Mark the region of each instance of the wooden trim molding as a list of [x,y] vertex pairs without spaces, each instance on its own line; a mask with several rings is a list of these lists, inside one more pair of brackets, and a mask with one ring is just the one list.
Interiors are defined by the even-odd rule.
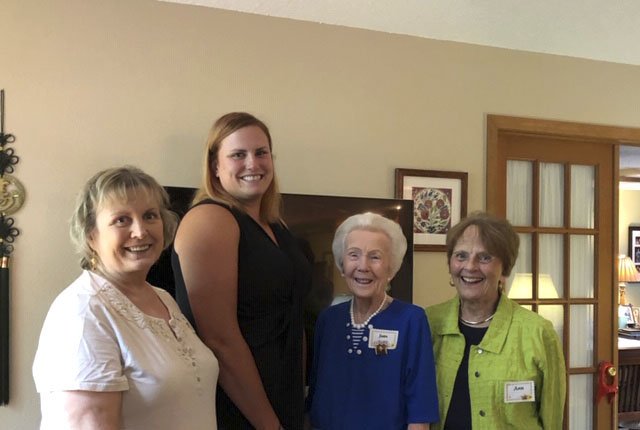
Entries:
[[508,132],[517,133],[529,133],[539,135],[546,135],[562,136],[571,139],[579,139],[582,141],[589,139],[609,141],[613,144],[640,145],[640,128],[634,128],[571,122],[552,120],[547,120],[487,114],[487,122],[488,140],[491,136],[491,132],[496,133]]

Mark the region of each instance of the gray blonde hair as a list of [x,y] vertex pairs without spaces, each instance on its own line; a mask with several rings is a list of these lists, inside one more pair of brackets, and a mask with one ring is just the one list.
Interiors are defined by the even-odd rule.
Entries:
[[91,269],[91,259],[95,254],[88,242],[89,236],[96,226],[96,220],[97,212],[106,201],[113,199],[123,202],[127,202],[141,192],[150,195],[157,204],[163,224],[163,247],[165,248],[172,242],[178,222],[178,218],[176,214],[169,210],[169,197],[163,187],[152,177],[136,167],[130,166],[125,166],[102,170],[89,179],[77,197],[75,209],[70,222],[70,234],[71,240],[81,257],[80,264],[83,269]]
[[332,245],[332,249],[335,263],[340,273],[344,274],[343,261],[346,245],[346,239],[349,233],[358,230],[363,230],[383,233],[390,239],[391,245],[391,278],[395,275],[400,268],[407,248],[407,242],[405,237],[399,224],[381,215],[369,212],[354,215],[348,218],[340,224],[335,233]]

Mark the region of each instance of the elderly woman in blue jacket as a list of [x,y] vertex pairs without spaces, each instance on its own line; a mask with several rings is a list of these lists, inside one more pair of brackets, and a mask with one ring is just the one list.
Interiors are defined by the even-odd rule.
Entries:
[[407,246],[406,240],[398,224],[377,214],[365,213],[351,216],[338,227],[333,242],[333,251],[335,262],[353,296],[351,300],[330,307],[321,313],[316,323],[315,344],[309,399],[311,424],[314,429],[333,430],[347,429],[388,430],[428,430],[431,423],[438,421],[438,412],[434,365],[429,326],[423,310],[417,306],[394,299],[387,294],[388,284],[400,268]]

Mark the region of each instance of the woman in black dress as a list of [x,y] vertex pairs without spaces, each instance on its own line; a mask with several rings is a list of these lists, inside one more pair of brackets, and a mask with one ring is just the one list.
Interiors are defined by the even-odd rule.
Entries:
[[274,173],[269,130],[263,122],[247,113],[229,113],[218,119],[212,127],[207,141],[203,183],[195,197],[193,206],[182,220],[175,239],[172,263],[176,279],[176,297],[184,313],[190,318],[203,341],[212,349],[219,361],[220,369],[217,403],[218,424],[220,429],[301,429],[303,425],[304,398],[303,375],[303,300],[310,281],[310,264],[280,219],[280,198]]

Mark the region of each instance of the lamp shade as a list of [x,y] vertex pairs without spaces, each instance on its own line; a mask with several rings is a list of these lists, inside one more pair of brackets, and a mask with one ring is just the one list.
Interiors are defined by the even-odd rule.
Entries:
[[618,278],[619,282],[640,282],[640,273],[636,268],[630,257],[621,254],[618,258]]
[[[532,273],[516,273],[512,284],[507,296],[510,298],[519,299],[532,299]],[[559,298],[558,292],[549,274],[540,273],[542,274],[538,274],[538,298]]]

